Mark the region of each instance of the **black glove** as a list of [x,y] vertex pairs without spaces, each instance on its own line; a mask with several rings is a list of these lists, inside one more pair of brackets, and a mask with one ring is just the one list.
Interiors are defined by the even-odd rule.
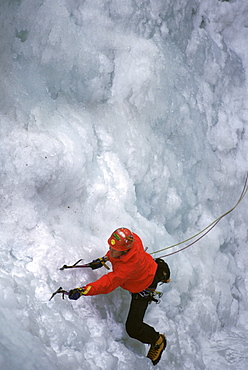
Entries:
[[92,269],[93,270],[100,268],[104,265],[106,266],[105,263],[106,262],[104,257],[103,257],[96,259],[89,263],[89,265]]
[[77,288],[70,290],[68,295],[69,299],[74,300],[76,300],[80,298],[83,294],[85,290],[84,288]]

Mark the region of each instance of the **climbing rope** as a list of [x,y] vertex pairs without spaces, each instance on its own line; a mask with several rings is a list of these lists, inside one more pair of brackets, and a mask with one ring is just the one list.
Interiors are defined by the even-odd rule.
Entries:
[[202,235],[201,236],[189,244],[182,248],[178,250],[162,256],[159,257],[161,258],[166,257],[180,252],[186,249],[197,242],[201,239],[214,228],[221,219],[233,211],[238,205],[242,200],[246,194],[248,190],[247,181],[248,183],[248,171],[245,179],[245,183],[241,194],[237,202],[231,209],[220,216],[211,223],[206,227],[205,228],[189,238],[178,243],[159,250],[155,251],[149,254],[153,254],[161,252],[172,248],[178,246],[191,240],[195,238],[200,235]]

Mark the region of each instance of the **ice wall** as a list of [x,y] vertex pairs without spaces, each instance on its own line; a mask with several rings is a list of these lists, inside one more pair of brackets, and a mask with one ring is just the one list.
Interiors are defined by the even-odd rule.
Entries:
[[[128,293],[118,289],[107,296],[99,296],[73,302],[56,299],[48,303],[51,293],[61,285],[67,290],[95,279],[106,271],[57,271],[60,266],[84,258],[86,262],[105,253],[109,234],[118,226],[128,226],[140,235],[150,252],[180,241],[196,233],[233,206],[239,197],[247,168],[247,47],[246,1],[223,2],[215,0],[193,1],[89,1],[42,1],[21,0],[17,1],[2,1],[0,7],[0,66],[1,70],[0,93],[1,229],[0,248],[1,316],[0,364],[3,369],[115,369],[154,368],[145,357],[147,347],[127,337],[124,326],[130,298]],[[168,336],[168,348],[157,368],[184,369],[247,369],[247,346],[247,199],[244,199],[238,208],[196,245],[167,259],[172,271],[172,284],[162,288],[164,294],[162,302],[149,308],[147,320]]]

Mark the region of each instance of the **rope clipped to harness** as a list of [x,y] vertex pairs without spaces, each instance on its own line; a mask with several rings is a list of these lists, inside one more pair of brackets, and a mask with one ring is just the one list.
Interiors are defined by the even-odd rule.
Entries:
[[168,265],[163,259],[159,258],[155,259],[155,263],[156,262],[158,266],[156,272],[155,277],[151,285],[147,288],[137,293],[132,293],[132,296],[136,299],[143,299],[147,301],[149,302],[147,303],[155,302],[156,304],[160,303],[160,298],[162,297],[163,293],[155,290],[158,283],[162,283],[161,284],[170,282],[170,270]]

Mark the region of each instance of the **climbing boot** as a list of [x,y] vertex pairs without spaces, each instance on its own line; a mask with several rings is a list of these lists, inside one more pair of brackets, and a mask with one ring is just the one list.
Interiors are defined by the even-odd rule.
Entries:
[[158,339],[155,344],[152,344],[147,355],[148,358],[150,358],[154,366],[155,365],[160,361],[160,360],[162,353],[166,347],[167,341],[166,343],[166,338],[164,334],[160,334]]

